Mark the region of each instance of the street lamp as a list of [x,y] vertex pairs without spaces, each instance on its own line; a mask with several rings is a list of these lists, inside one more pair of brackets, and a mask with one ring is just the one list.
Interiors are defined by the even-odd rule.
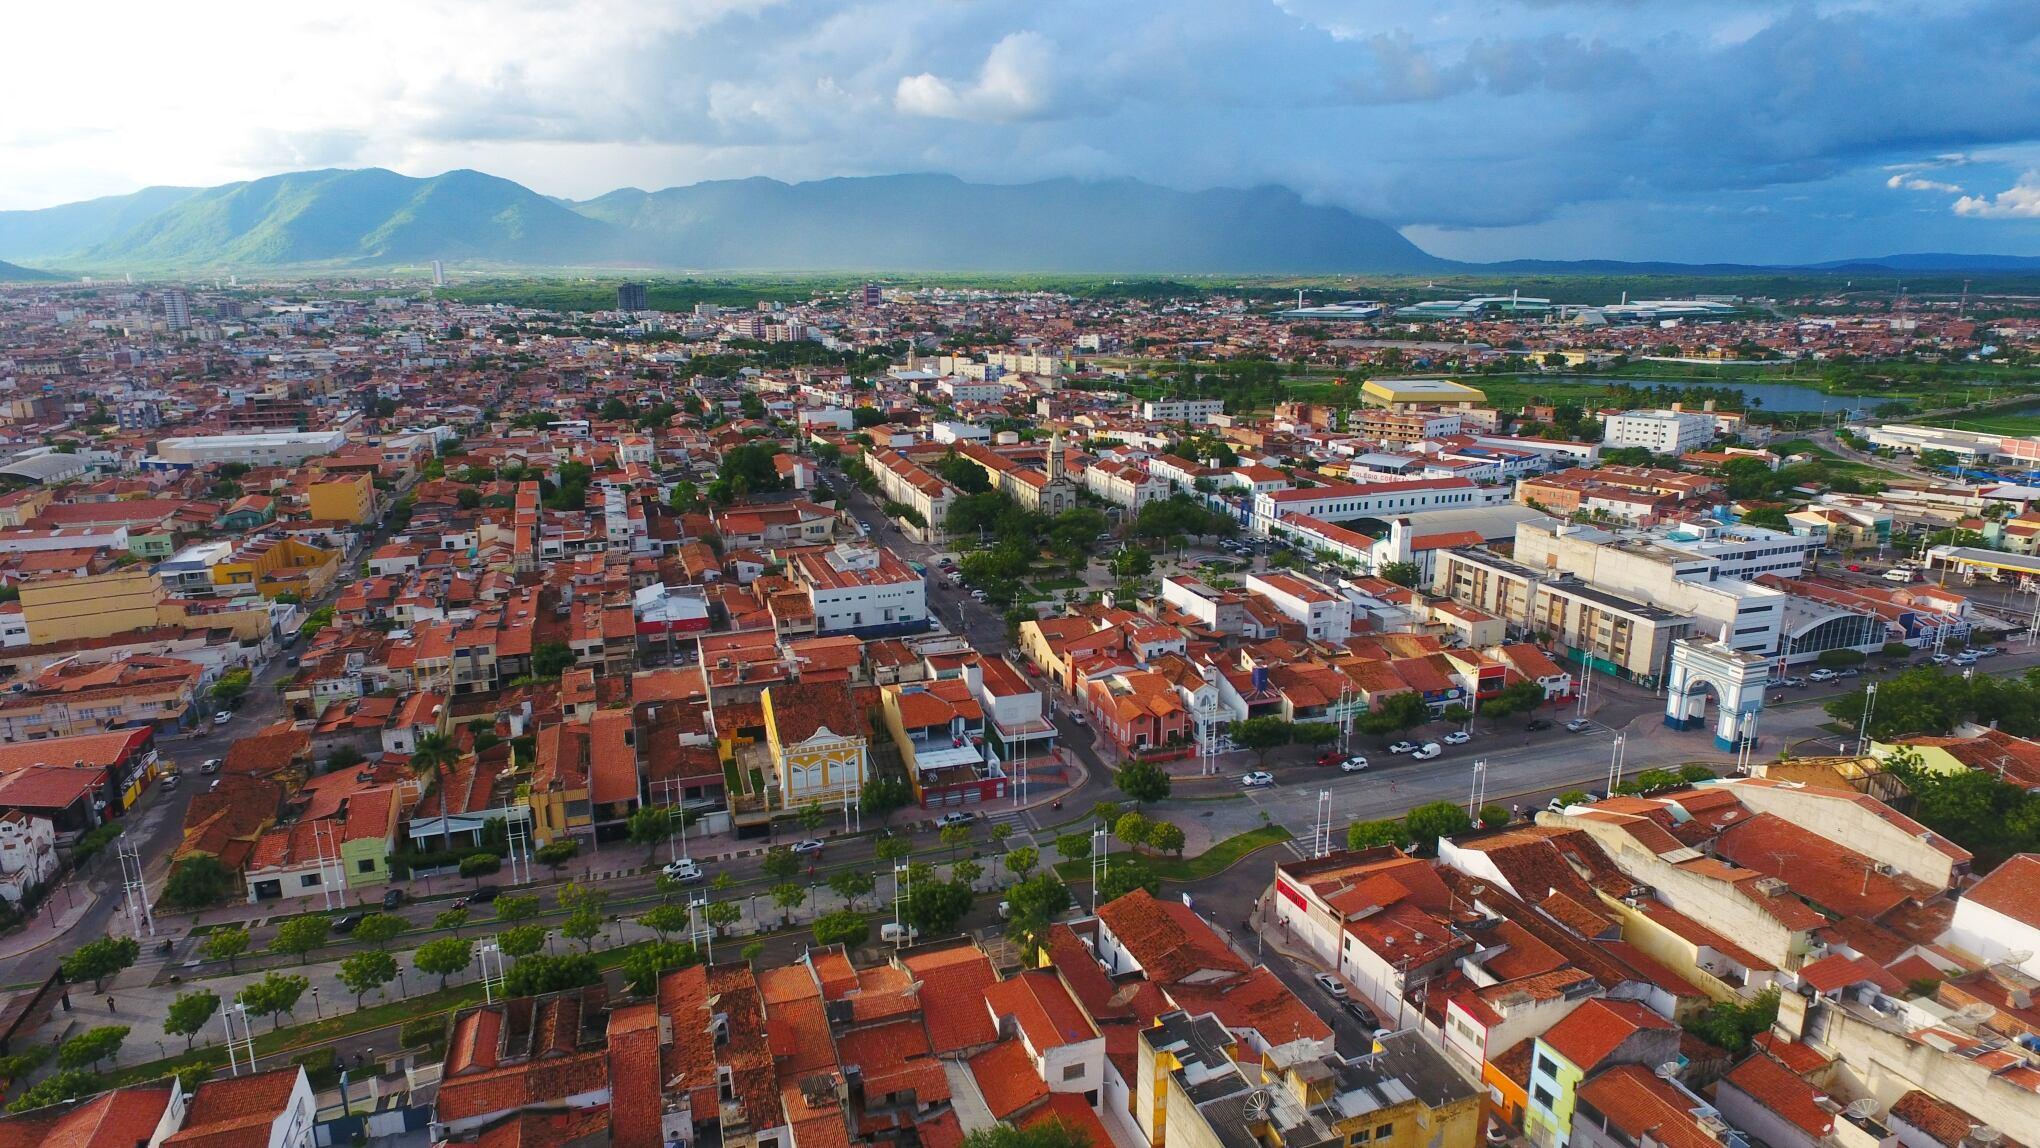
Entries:
[[315,1009],[315,1019],[322,1020],[322,1014],[319,1002],[319,987],[314,984],[311,988],[311,994]]

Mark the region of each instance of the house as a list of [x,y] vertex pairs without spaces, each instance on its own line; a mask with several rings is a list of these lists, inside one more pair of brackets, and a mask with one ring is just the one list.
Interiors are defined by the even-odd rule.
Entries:
[[781,807],[794,810],[816,801],[826,807],[857,799],[869,775],[867,720],[852,687],[845,683],[795,683],[770,686],[761,695],[766,737],[763,744],[772,777],[778,783]]
[[1628,1063],[1652,1067],[1677,1060],[1680,1029],[1643,1005],[1632,1001],[1596,999],[1587,1001],[1535,1040],[1528,1086],[1529,1102],[1525,1114],[1525,1133],[1538,1148],[1566,1148],[1572,1131],[1577,1089],[1582,1080],[1606,1066]]
[[1956,903],[1949,927],[1941,938],[1942,943],[1962,950],[1982,961],[1994,961],[2024,953],[2019,969],[2040,978],[2040,854],[2026,853],[2013,856],[1968,889]]
[[986,750],[984,712],[974,688],[980,672],[975,664],[968,666],[965,677],[884,685],[879,691],[883,719],[900,754],[910,783],[922,808],[962,803],[972,805],[1006,796],[1006,778],[995,757]]
[[185,1107],[182,1127],[160,1141],[160,1148],[314,1148],[315,1100],[304,1069],[296,1065],[201,1083]]
[[0,812],[0,896],[18,907],[27,893],[37,888],[54,875],[59,867],[53,824],[48,818],[30,814],[17,808]]

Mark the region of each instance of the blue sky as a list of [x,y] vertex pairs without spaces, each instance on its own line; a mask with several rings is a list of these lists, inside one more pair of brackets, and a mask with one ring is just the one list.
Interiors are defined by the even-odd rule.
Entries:
[[1736,0],[1030,0],[631,0],[361,3],[320,11],[223,0],[200,17],[175,5],[31,5],[8,16],[20,43],[92,44],[89,68],[72,51],[18,54],[0,83],[0,208],[33,207],[158,183],[209,184],[304,167],[381,165],[418,175],[474,166],[560,196],[757,175],[789,180],[929,170],[1000,183],[1052,176],[1141,178],[1181,188],[1275,183],[1389,222],[1434,253],[1471,260],[1525,257],[1795,262],[1924,250],[2040,254],[2040,3],[2029,0],[1783,4]]

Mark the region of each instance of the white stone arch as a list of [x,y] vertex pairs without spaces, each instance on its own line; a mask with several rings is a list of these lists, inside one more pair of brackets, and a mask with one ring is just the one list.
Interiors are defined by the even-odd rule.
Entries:
[[1719,642],[1700,638],[1684,638],[1673,643],[1666,685],[1666,725],[1682,731],[1706,726],[1709,696],[1717,702],[1713,723],[1717,748],[1727,753],[1737,749],[1738,732],[1761,711],[1764,701],[1763,686],[1768,677],[1768,660],[1758,655],[1735,650]]

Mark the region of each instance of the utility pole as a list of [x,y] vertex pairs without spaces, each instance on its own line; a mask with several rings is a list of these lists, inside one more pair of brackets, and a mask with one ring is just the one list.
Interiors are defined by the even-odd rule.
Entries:
[[1318,793],[1317,806],[1313,828],[1313,836],[1315,840],[1314,858],[1323,858],[1330,850],[1331,822],[1331,792],[1322,788]]
[[135,937],[139,941],[145,937],[153,937],[154,933],[150,902],[142,861],[137,847],[124,835],[116,839],[116,854],[120,864],[124,899]]
[[1472,766],[1472,781],[1468,805],[1468,818],[1477,822],[1478,810],[1484,802],[1486,783],[1486,764],[1484,759],[1476,759]]
[[1871,743],[1870,728],[1879,683],[1873,681],[1865,685],[1865,703],[1862,717],[1859,723],[1859,737],[1857,749],[1857,757],[1867,756],[1869,743]]

